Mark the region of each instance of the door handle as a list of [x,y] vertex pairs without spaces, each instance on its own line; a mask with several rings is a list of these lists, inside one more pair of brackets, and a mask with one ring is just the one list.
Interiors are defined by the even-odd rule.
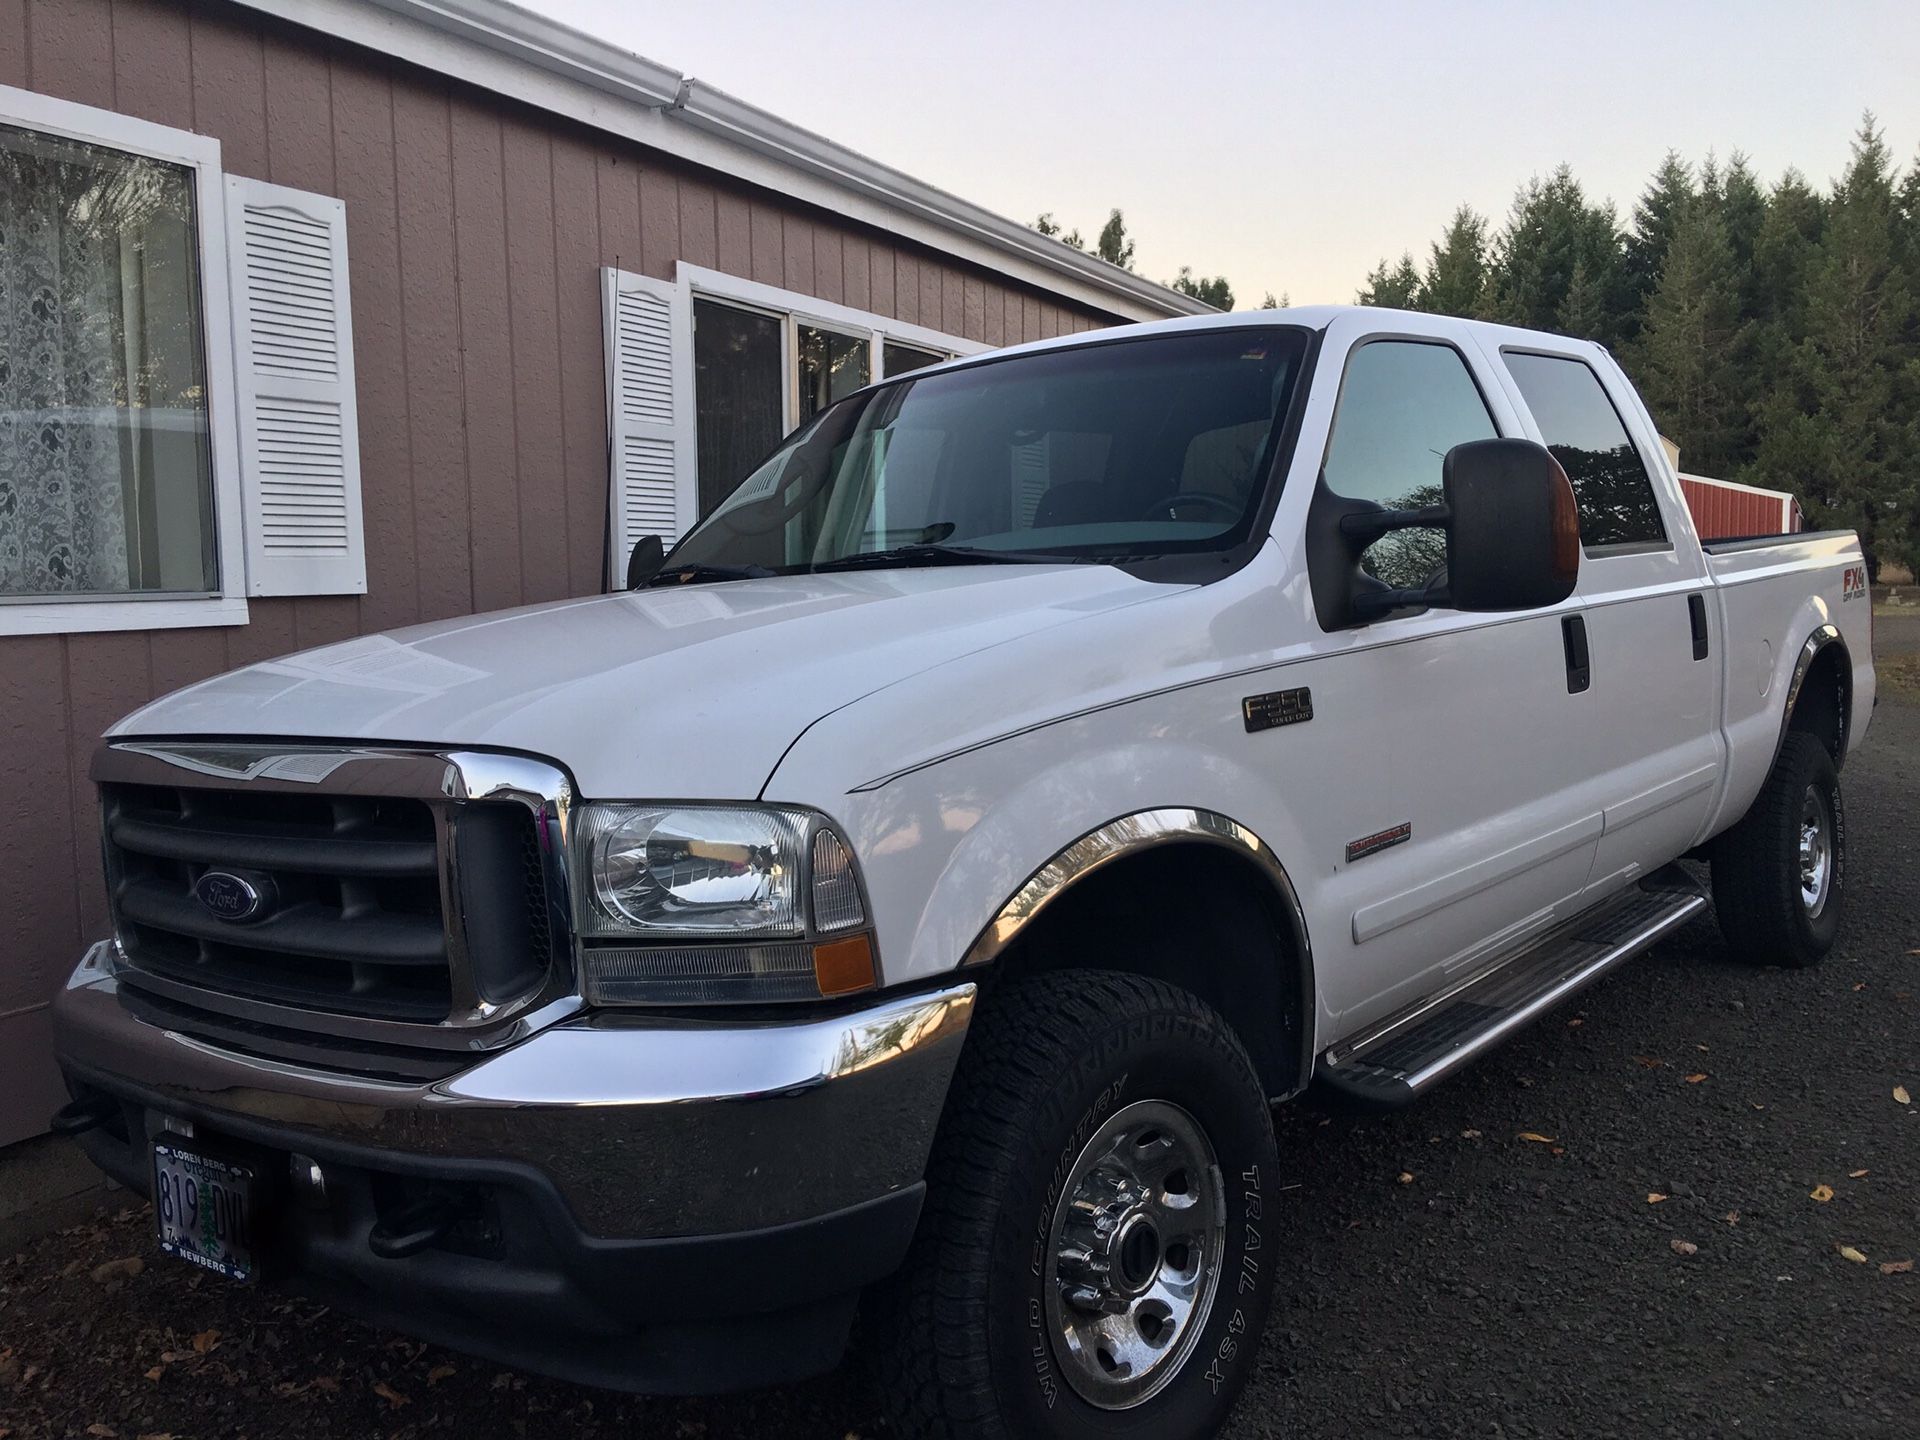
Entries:
[[1696,662],[1707,658],[1710,648],[1706,609],[1703,595],[1693,594],[1688,597],[1692,642],[1692,657]]
[[1575,694],[1586,691],[1591,685],[1591,666],[1587,633],[1583,616],[1571,615],[1562,618],[1563,643],[1568,693]]

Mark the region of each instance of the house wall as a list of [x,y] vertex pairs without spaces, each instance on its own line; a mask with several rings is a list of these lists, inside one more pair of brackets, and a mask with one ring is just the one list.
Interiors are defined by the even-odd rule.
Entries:
[[598,271],[607,264],[667,278],[679,259],[996,345],[1092,328],[1110,319],[867,229],[388,59],[225,4],[163,0],[0,0],[0,82],[219,138],[226,171],[342,197],[347,207],[368,578],[365,596],[252,601],[247,626],[0,639],[0,853],[0,1144],[37,1132],[61,1098],[51,1060],[46,1004],[85,944],[107,928],[88,758],[105,726],[147,699],[236,665],[412,622],[600,591],[609,487]]

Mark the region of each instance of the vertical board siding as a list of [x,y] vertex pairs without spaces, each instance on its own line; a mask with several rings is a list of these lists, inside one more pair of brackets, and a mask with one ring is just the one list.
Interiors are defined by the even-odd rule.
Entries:
[[1106,322],[931,251],[371,53],[216,0],[0,0],[0,82],[217,137],[226,171],[340,196],[347,208],[368,575],[366,595],[252,600],[246,627],[0,638],[0,807],[34,820],[0,839],[0,1145],[41,1130],[55,1094],[44,1005],[87,941],[103,933],[106,917],[89,762],[103,729],[147,699],[234,667],[383,628],[601,590],[607,516],[607,438],[598,274],[608,264],[668,278],[679,259],[998,344]]

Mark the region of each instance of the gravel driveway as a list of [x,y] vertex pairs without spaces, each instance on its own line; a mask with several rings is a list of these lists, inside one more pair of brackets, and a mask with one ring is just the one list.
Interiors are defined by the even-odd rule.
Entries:
[[[1407,1112],[1386,1118],[1331,1117],[1297,1106],[1281,1115],[1282,1150],[1295,1168],[1283,1225],[1295,1264],[1284,1280],[1263,1359],[1229,1433],[1234,1437],[1657,1436],[1901,1437],[1920,1435],[1920,1266],[1920,1184],[1920,669],[1920,614],[1880,620],[1882,654],[1908,656],[1912,688],[1888,696],[1846,776],[1853,847],[1848,924],[1829,962],[1811,974],[1750,970],[1732,960],[1710,924],[1696,924]],[[0,1261],[0,1440],[47,1436],[299,1437],[620,1435],[638,1440],[874,1436],[870,1404],[844,1379],[726,1401],[646,1402],[529,1378],[369,1329],[306,1304],[217,1282],[152,1257],[144,1209],[134,1207]]]

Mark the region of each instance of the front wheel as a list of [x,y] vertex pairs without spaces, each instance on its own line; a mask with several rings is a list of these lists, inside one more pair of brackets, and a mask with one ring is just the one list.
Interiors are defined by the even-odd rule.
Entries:
[[901,1434],[956,1439],[1199,1440],[1217,1434],[1249,1373],[1271,1295],[1275,1261],[1270,1220],[1278,1164],[1266,1097],[1246,1053],[1225,1020],[1196,998],[1164,983],[1110,972],[1065,972],[1032,977],[994,995],[975,1023],[930,1162],[927,1205],[907,1267],[877,1302],[882,1381]]
[[1763,788],[1745,817],[1715,842],[1711,862],[1715,906],[1722,931],[1735,957],[1756,964],[1803,968],[1817,963],[1831,948],[1839,930],[1845,886],[1846,835],[1844,810],[1835,763],[1824,745],[1811,734],[1790,731]]

